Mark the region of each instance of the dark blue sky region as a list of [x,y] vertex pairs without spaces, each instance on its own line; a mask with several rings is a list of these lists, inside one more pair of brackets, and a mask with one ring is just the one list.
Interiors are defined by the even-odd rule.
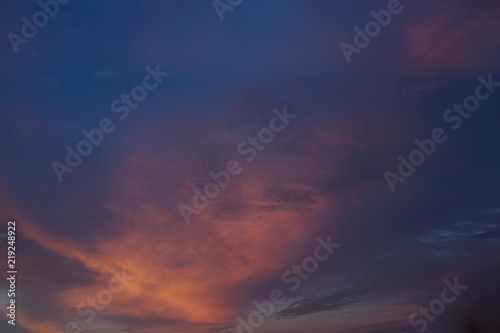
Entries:
[[[258,0],[123,1],[115,0],[40,0],[52,13],[31,38],[25,35],[42,5],[36,2],[5,0],[0,5],[0,28],[4,36],[0,50],[0,216],[2,221],[16,220],[18,281],[16,293],[16,326],[0,320],[0,332],[41,333],[65,332],[304,333],[499,332],[500,161],[500,131],[500,48],[498,42],[500,5],[495,0],[384,1]],[[0,306],[5,309],[9,301],[7,284],[0,285]],[[7,253],[7,242],[1,239],[2,253]]]

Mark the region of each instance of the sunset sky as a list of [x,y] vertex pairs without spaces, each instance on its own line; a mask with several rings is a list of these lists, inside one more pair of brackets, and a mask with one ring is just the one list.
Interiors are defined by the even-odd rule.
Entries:
[[[500,2],[492,0],[403,0],[389,23],[348,61],[339,45],[343,42],[355,46],[355,27],[362,28],[393,0],[242,0],[220,15],[211,0],[72,0],[59,7],[35,35],[14,47],[7,35],[11,32],[22,37],[23,16],[30,21],[41,8],[36,1],[3,0],[0,4],[0,26],[3,37],[0,49],[0,233],[7,233],[7,221],[16,220],[16,326],[7,323],[8,283],[0,283],[1,332],[35,333],[114,332],[145,333],[415,333],[419,326],[410,326],[408,317],[440,296],[446,282],[456,279],[468,288],[424,329],[426,333],[469,333],[473,322],[478,332],[500,332],[500,130],[500,84],[483,82],[500,82]],[[385,175],[398,175],[399,155],[408,160],[418,141],[429,139],[436,128],[442,129],[447,141],[435,143],[434,152],[392,191]],[[111,129],[78,165],[58,176],[53,161],[66,166],[67,146],[73,149],[108,118]],[[192,198],[233,160],[240,168],[204,207],[197,210]],[[285,300],[251,332],[239,324],[270,298],[273,290],[280,290]],[[444,114],[477,92],[479,84],[484,97],[477,110],[452,122]],[[249,159],[250,139],[272,124],[283,127]],[[120,99],[137,87],[155,85],[143,100],[131,107]],[[301,266],[311,257],[316,264],[305,279],[292,270],[295,264]],[[0,238],[1,270],[7,271],[7,239]],[[196,209],[186,223],[180,204]],[[95,307],[88,300],[112,295],[112,299]],[[332,254],[323,244],[338,244]]]

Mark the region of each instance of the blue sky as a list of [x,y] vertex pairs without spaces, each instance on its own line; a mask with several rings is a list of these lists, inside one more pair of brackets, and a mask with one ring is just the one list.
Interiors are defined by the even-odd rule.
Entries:
[[[480,86],[479,75],[500,83],[500,68],[497,30],[499,5],[493,1],[401,1],[402,11],[347,63],[339,43],[356,44],[354,27],[364,28],[373,18],[369,11],[387,10],[389,1],[244,0],[220,19],[210,0],[164,1],[73,0],[59,7],[56,14],[16,53],[7,35],[12,32],[22,37],[23,16],[30,20],[42,8],[35,2],[7,1],[0,4],[0,28],[5,36],[0,49],[0,137],[0,199],[2,221],[17,220],[18,292],[17,327],[1,321],[0,330],[10,332],[65,332],[65,325],[74,321],[83,332],[238,332],[238,317],[245,318],[276,289],[283,290],[288,301],[275,309],[255,331],[266,333],[294,332],[351,333],[418,331],[407,318],[439,296],[447,281],[456,278],[469,287],[424,329],[428,332],[469,332],[473,324],[480,333],[498,331],[498,269],[500,234],[498,131],[500,91],[483,84],[481,91],[490,93],[455,131],[443,116],[456,103],[460,104]],[[417,140],[427,140],[438,127],[448,136],[404,182],[396,182],[394,193],[385,176],[388,170],[398,176],[399,155],[408,160]],[[283,273],[312,255],[319,237],[329,236],[341,246],[292,291],[283,280]],[[115,127],[60,181],[53,161],[68,167],[66,146],[77,151],[85,130],[94,131],[105,118]],[[144,83],[148,67],[170,73],[122,120],[110,104]],[[240,143],[270,127],[275,112],[296,115],[248,162],[238,150]],[[192,197],[212,180],[209,172],[221,172],[234,159],[242,168],[204,208],[197,209]],[[115,272],[128,272],[133,278],[110,302],[94,308],[87,300],[111,290]],[[186,226],[180,203],[197,210]],[[0,287],[0,305],[8,304],[6,284]]]

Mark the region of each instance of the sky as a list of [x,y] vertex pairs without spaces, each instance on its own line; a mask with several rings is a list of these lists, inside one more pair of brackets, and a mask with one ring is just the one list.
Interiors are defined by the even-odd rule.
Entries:
[[0,29],[3,36],[0,48],[0,242],[3,275],[7,275],[8,221],[15,221],[16,291],[15,325],[8,322],[9,282],[0,283],[1,332],[38,333],[161,333],[384,333],[499,332],[500,262],[500,131],[500,46],[498,42],[500,3],[492,0],[373,0],[219,0],[149,0],[139,1],[93,0],[4,1],[0,2]]

